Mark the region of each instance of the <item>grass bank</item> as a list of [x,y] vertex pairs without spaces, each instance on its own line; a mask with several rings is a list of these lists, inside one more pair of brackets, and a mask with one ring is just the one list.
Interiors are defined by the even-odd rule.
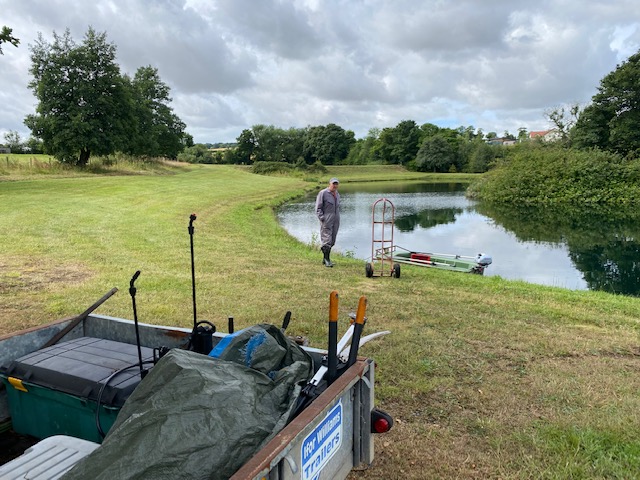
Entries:
[[134,157],[122,154],[117,154],[104,157],[92,157],[87,166],[82,169],[57,161],[54,157],[44,154],[0,154],[0,181],[27,180],[35,177],[58,178],[81,177],[100,175],[120,175],[161,174],[174,173],[184,168],[184,164],[164,159]]
[[640,411],[639,300],[596,292],[578,292],[486,277],[403,267],[401,279],[365,277],[362,261],[337,256],[335,269],[321,267],[319,251],[292,238],[278,226],[272,207],[308,190],[322,187],[329,176],[337,175],[341,182],[406,178],[415,179],[416,174],[383,168],[333,167],[316,185],[297,178],[256,176],[238,168],[223,166],[190,166],[172,175],[143,175],[48,178],[0,182],[0,334],[81,312],[114,285],[121,290],[97,311],[102,314],[131,318],[131,300],[126,291],[132,274],[140,269],[136,301],[140,322],[189,326],[192,322],[188,222],[190,213],[197,213],[194,236],[199,317],[225,327],[227,315],[235,316],[237,328],[263,322],[279,324],[288,309],[294,314],[288,332],[308,336],[313,346],[325,347],[329,291],[336,289],[340,295],[340,335],[346,329],[348,313],[356,308],[360,294],[369,297],[367,332],[388,329],[394,333],[364,347],[362,353],[376,358],[377,402],[398,420],[392,433],[376,438],[376,466],[350,475],[352,479],[497,478],[635,478],[640,468],[640,441],[637,436]]

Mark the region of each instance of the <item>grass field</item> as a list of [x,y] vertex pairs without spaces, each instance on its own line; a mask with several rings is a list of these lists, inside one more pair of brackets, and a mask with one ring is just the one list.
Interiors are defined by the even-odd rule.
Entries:
[[115,285],[121,290],[98,309],[97,313],[132,318],[128,283],[135,270],[141,270],[136,300],[140,322],[189,326],[192,320],[188,222],[190,213],[197,213],[194,238],[199,319],[211,320],[224,331],[228,315],[235,317],[237,329],[261,322],[280,324],[287,309],[293,312],[289,333],[308,336],[312,346],[326,348],[329,293],[335,289],[340,293],[340,335],[346,330],[348,312],[355,310],[360,295],[368,297],[366,333],[388,328],[393,333],[364,347],[362,353],[376,359],[376,403],[396,418],[393,432],[376,438],[376,462],[371,469],[350,474],[351,479],[416,479],[637,478],[640,467],[640,395],[639,299],[585,291],[578,292],[486,277],[403,266],[401,278],[365,278],[363,261],[336,256],[333,270],[321,266],[321,254],[312,246],[300,244],[278,226],[272,207],[306,191],[320,189],[330,176],[337,175],[341,182],[408,178],[413,180],[417,174],[386,167],[334,167],[314,184],[296,178],[255,176],[242,169],[225,166],[171,167],[160,175],[37,177],[0,183],[0,335],[81,312]]

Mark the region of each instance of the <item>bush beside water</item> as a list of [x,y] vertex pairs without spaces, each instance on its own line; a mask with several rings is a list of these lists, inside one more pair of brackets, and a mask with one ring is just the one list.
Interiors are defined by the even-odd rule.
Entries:
[[489,172],[476,182],[471,185],[467,193],[469,197],[483,200],[492,203],[519,205],[556,205],[560,204],[594,206],[628,206],[640,203],[640,160],[594,149],[590,150],[576,150],[553,146],[517,146]]

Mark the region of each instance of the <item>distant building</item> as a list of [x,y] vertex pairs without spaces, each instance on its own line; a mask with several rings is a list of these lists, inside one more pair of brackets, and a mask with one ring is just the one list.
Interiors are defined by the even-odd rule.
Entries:
[[6,154],[11,153],[11,149],[10,147],[0,146],[0,153]]
[[506,138],[503,137],[499,138],[494,138],[487,140],[486,141],[487,144],[492,145],[496,145],[511,146],[516,144],[516,140],[510,138]]
[[546,142],[551,142],[559,140],[561,137],[560,132],[556,129],[549,129],[551,130],[537,131],[533,131],[529,132],[529,139],[539,139]]

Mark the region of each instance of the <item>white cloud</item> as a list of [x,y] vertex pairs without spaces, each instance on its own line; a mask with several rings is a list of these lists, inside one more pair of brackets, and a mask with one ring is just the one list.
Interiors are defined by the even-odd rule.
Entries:
[[22,121],[35,109],[35,100],[28,89],[30,60],[28,46],[40,31],[47,40],[69,28],[74,39],[80,43],[88,27],[107,32],[107,38],[117,46],[117,60],[123,72],[133,74],[140,66],[153,65],[172,90],[173,107],[197,142],[233,141],[242,130],[260,122],[284,128],[335,123],[363,137],[371,127],[391,127],[406,119],[452,127],[472,125],[485,131],[516,132],[520,126],[533,130],[546,128],[545,110],[572,102],[586,103],[595,93],[600,80],[640,47],[640,7],[636,0],[590,2],[541,0],[537,2],[489,0],[485,1],[341,0],[99,0],[90,3],[76,0],[0,0],[1,23],[10,27],[21,41],[18,49],[6,44],[0,57],[0,135],[14,129],[26,137],[29,133]]

